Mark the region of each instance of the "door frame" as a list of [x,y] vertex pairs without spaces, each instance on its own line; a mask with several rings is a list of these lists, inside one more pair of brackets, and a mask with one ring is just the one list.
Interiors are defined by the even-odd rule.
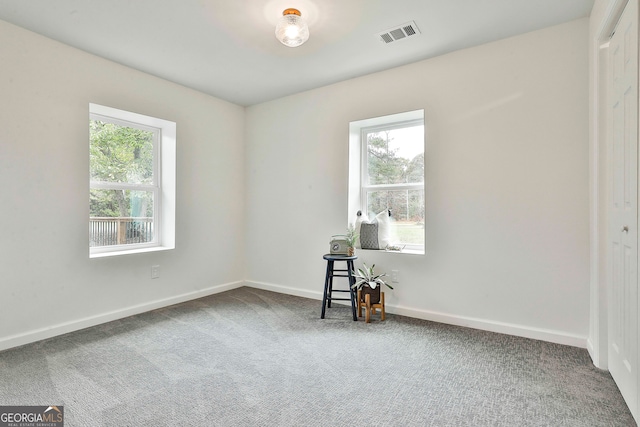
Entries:
[[590,165],[590,247],[590,303],[589,336],[587,340],[587,348],[594,363],[600,369],[608,369],[608,301],[610,262],[610,254],[608,248],[608,202],[610,195],[612,166],[608,153],[609,125],[610,118],[607,107],[608,89],[608,47],[611,36],[628,2],[638,0],[610,0],[603,18],[595,30],[590,56],[592,73],[590,107],[590,145],[589,149]]

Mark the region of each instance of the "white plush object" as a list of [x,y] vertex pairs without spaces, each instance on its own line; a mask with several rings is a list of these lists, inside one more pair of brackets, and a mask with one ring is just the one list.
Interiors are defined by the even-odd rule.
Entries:
[[377,224],[377,231],[378,245],[377,249],[381,249],[384,250],[387,246],[391,244],[390,231],[390,219],[388,210],[385,210],[376,215],[374,219],[370,221],[361,215],[358,216],[355,224],[355,228],[359,235],[357,243],[357,248],[362,248],[361,240],[362,232],[361,228],[363,223],[366,224]]
[[375,219],[378,221],[378,235],[379,249],[386,249],[387,246],[391,244],[390,232],[391,230],[390,218],[389,214],[387,210],[377,214]]

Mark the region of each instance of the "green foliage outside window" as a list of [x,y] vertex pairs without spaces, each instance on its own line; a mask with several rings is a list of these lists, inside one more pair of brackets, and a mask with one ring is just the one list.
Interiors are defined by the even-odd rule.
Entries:
[[[153,132],[96,120],[90,120],[90,174],[92,182],[113,183],[148,184],[153,183]],[[151,192],[116,189],[91,189],[90,196],[90,217],[140,217],[153,216],[153,197]]]
[[[368,169],[369,185],[380,185],[414,183],[424,183],[424,150],[412,157],[400,156],[398,148],[392,148],[398,144],[393,144],[394,140],[389,130],[367,134],[367,142],[368,156],[367,161]],[[412,222],[420,224],[424,224],[424,217],[425,213],[423,191],[419,190],[370,190],[367,195],[367,209],[370,214],[378,213],[388,208],[392,210],[394,218],[398,221]]]

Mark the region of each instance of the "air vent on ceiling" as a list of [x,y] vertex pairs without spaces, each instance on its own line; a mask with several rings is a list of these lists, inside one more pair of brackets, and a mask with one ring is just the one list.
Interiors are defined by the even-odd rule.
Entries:
[[419,35],[420,31],[414,21],[411,21],[406,23],[379,33],[378,34],[381,41],[387,44],[396,41]]

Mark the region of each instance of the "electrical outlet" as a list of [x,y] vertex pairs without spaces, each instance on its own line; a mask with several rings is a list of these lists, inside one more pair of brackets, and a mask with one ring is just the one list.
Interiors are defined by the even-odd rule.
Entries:
[[392,270],[392,276],[391,274],[392,283],[399,283],[399,270]]
[[152,265],[151,268],[151,277],[152,279],[159,278],[160,274],[160,266],[158,265]]

